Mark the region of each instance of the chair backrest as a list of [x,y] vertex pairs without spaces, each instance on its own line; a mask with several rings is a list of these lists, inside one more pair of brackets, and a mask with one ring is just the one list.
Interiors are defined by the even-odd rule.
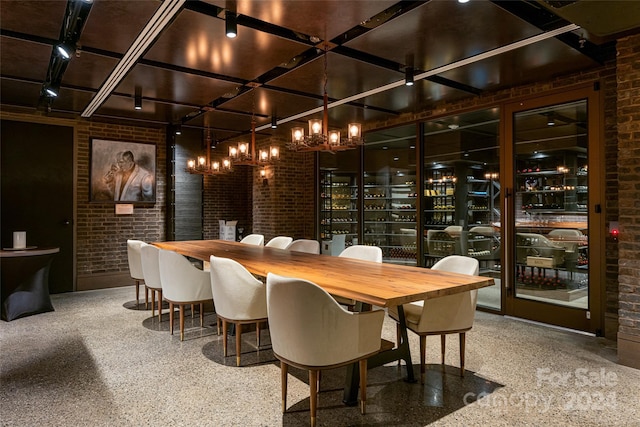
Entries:
[[575,229],[552,229],[548,234],[549,236],[556,237],[584,237],[583,233],[579,230]]
[[142,267],[145,283],[146,286],[154,289],[161,289],[162,285],[161,284],[159,264],[159,253],[160,249],[158,247],[144,243],[141,248],[141,253]]
[[141,246],[144,242],[139,240],[129,239],[127,242],[127,247],[128,263],[130,275],[133,279],[142,280],[144,279],[142,268],[140,250]]
[[377,262],[382,263],[382,251],[379,247],[375,246],[357,245],[353,245],[347,248],[338,256],[349,258],[364,260]]
[[291,243],[293,240],[293,238],[286,236],[277,236],[269,240],[265,245],[265,247],[270,247],[282,249],[286,249]]
[[212,296],[209,272],[200,270],[191,264],[187,258],[175,252],[161,249],[159,253],[159,266],[163,295],[168,300],[174,302],[189,302],[202,301],[212,299]]
[[461,234],[462,230],[462,226],[461,226],[451,225],[453,226],[449,226],[445,227],[444,232],[448,233],[450,236],[455,237],[459,237]]
[[320,246],[319,242],[315,240],[303,239],[299,239],[293,241],[287,248],[288,250],[316,254],[320,254]]
[[260,234],[249,234],[240,241],[240,243],[248,244],[252,245],[263,246],[264,244],[264,236]]
[[474,226],[469,229],[469,232],[471,232],[479,234],[486,236],[493,236],[498,233],[496,231],[493,227],[487,226]]
[[[477,300],[477,290],[465,292],[432,299],[428,299],[423,302],[423,311],[419,323],[419,329],[424,332],[464,331],[472,327],[474,319]],[[433,265],[431,269],[470,275],[479,275],[479,263],[477,259],[458,255],[452,255],[441,259]]]
[[479,263],[477,259],[469,257],[457,255],[451,255],[441,259],[432,266],[431,269],[436,270],[452,272],[470,275],[479,275]]
[[292,362],[308,366],[328,366],[352,360],[379,350],[382,324],[384,312],[380,310],[362,313],[353,313],[345,310],[325,291],[314,283],[301,279],[287,278],[269,273],[267,277],[267,305],[270,334],[274,353]]
[[212,293],[217,313],[224,318],[232,320],[242,320],[263,319],[267,318],[266,291],[266,285],[255,277],[243,266],[234,260],[226,258],[210,256],[210,280]]

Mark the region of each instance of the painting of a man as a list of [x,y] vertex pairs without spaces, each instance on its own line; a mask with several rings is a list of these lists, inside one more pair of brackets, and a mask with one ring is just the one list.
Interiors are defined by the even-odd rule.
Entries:
[[93,139],[91,150],[91,200],[97,202],[155,202],[155,146],[150,144],[144,144],[128,142],[112,141]]
[[154,179],[150,172],[142,167],[135,163],[134,154],[130,151],[126,151],[117,153],[116,163],[112,164],[108,172],[104,175],[103,180],[112,190],[115,201],[153,201],[153,187]]

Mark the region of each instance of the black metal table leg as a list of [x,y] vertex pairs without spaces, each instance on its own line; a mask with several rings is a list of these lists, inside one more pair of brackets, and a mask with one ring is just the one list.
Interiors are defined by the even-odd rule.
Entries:
[[[398,306],[398,313],[401,335],[401,342],[399,346],[391,350],[383,351],[369,358],[367,364],[368,369],[386,364],[392,361],[399,360],[404,360],[406,365],[407,373],[407,382],[416,382],[413,370],[407,331],[405,314],[402,306]],[[359,384],[359,374],[358,363],[348,365],[347,369],[343,399],[343,403],[348,406],[353,406],[357,405],[358,390]]]

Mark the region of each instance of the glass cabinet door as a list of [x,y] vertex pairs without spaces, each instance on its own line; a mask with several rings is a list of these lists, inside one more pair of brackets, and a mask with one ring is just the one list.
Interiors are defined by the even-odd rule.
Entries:
[[516,233],[515,252],[515,297],[582,309],[588,309],[588,286],[589,282],[588,253],[589,230],[587,206],[588,174],[587,100],[515,113],[514,119],[515,167],[515,229]]
[[358,195],[360,154],[357,149],[333,154],[324,152],[319,154],[320,178],[320,187],[319,236],[323,253],[337,255],[346,247],[358,243],[359,221]]
[[416,247],[417,243],[417,210],[418,188],[416,184],[416,125],[410,125],[371,133],[365,135],[363,186],[363,240],[361,244],[378,246],[383,250],[383,262],[417,265]]
[[422,188],[423,242],[424,266],[429,267],[448,255],[463,255],[478,259],[480,266],[480,274],[494,278],[495,286],[480,289],[478,293],[478,305],[489,309],[502,310],[501,277],[502,271],[501,250],[500,167],[499,144],[499,109],[495,108],[442,118],[423,123],[423,141],[424,167]]

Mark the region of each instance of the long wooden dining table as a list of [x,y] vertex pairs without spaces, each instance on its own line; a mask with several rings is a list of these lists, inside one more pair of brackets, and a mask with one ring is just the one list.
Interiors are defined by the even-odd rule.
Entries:
[[[493,285],[495,280],[488,277],[464,275],[419,267],[367,261],[324,255],[319,255],[260,246],[249,245],[237,242],[217,240],[180,241],[156,242],[152,243],[162,249],[175,251],[181,254],[207,263],[211,255],[232,259],[238,262],[255,275],[266,276],[269,272],[283,276],[300,278],[313,282],[331,294],[379,307],[387,307],[398,306],[398,311],[401,334],[401,342],[396,348],[381,352],[368,361],[368,367],[380,366],[395,360],[404,360],[407,368],[407,379],[410,383],[415,381],[408,341],[406,324],[402,304],[417,301],[450,295]],[[345,388],[345,404],[357,404],[358,369],[354,369]]]

